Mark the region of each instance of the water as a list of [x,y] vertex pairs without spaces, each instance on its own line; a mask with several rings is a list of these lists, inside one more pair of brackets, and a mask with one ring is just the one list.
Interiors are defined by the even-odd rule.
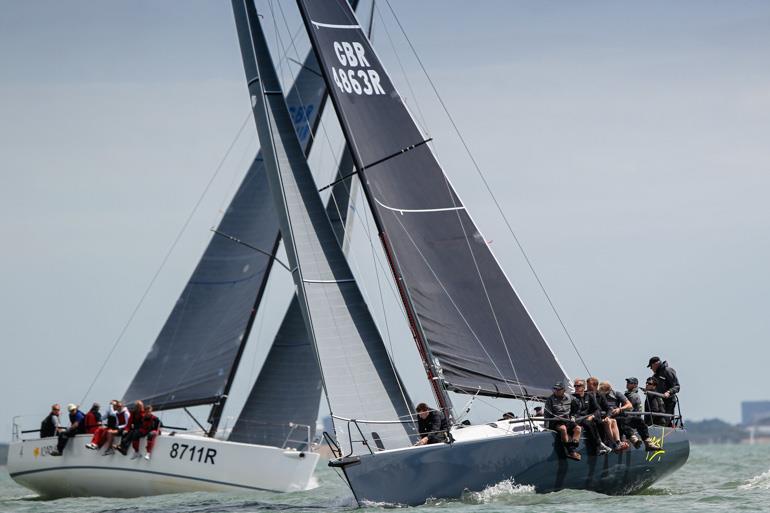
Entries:
[[[623,497],[611,497],[591,492],[569,491],[540,495],[528,487],[523,487],[511,482],[502,482],[479,493],[469,493],[461,500],[434,500],[419,508],[420,513],[566,512],[617,513],[647,512],[662,513],[684,513],[734,511],[770,511],[770,445],[759,446],[694,446],[687,464],[676,473],[640,495]],[[306,492],[291,494],[261,493],[223,494],[197,493],[130,499],[79,498],[42,501],[10,479],[4,468],[0,467],[0,512],[5,513],[211,513],[287,511],[291,513],[331,513],[355,511],[362,513],[383,513],[394,510],[383,505],[370,505],[358,511],[346,486],[331,468],[321,465],[317,471],[318,487]]]

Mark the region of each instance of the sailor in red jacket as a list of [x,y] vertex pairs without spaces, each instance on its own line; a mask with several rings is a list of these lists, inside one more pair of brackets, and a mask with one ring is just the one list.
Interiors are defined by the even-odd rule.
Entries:
[[135,439],[137,440],[141,437],[140,430],[144,415],[145,408],[143,402],[139,400],[135,401],[135,402],[129,418],[128,424],[122,434],[119,446],[115,447],[121,454],[126,455],[129,447]]
[[89,434],[93,434],[101,427],[102,423],[102,416],[100,412],[100,405],[95,402],[89,411],[85,416],[85,433]]
[[152,406],[147,406],[145,409],[141,424],[139,428],[139,436],[133,438],[132,443],[135,452],[131,459],[135,459],[140,457],[139,448],[140,438],[145,437],[147,438],[145,459],[150,460],[156,437],[160,435],[160,420],[151,412],[153,411]]

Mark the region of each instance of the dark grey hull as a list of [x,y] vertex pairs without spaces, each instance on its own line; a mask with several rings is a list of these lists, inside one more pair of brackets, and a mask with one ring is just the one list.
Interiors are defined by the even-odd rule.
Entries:
[[607,494],[631,494],[647,488],[656,481],[680,468],[689,457],[689,441],[686,431],[651,427],[651,434],[659,440],[663,439],[663,451],[654,453],[632,448],[624,453],[601,456],[590,455],[582,442],[580,450],[582,461],[567,460],[554,432],[543,432],[444,444],[364,455],[342,467],[359,504],[366,502],[382,502],[391,504],[420,505],[430,498],[458,498],[468,491],[477,491],[511,478],[517,485],[532,485],[540,493],[569,489],[585,489]]

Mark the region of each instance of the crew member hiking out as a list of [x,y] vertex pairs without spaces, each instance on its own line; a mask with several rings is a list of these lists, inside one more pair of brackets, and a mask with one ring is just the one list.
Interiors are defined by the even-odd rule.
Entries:
[[100,407],[99,403],[94,402],[90,410],[85,416],[84,424],[85,434],[93,434],[102,426],[102,415],[100,412]]
[[439,411],[430,409],[426,403],[419,403],[416,408],[418,419],[418,431],[421,438],[414,444],[419,446],[430,444],[440,443],[448,441],[447,433],[448,429],[448,425],[445,416]]
[[123,433],[119,447],[115,447],[121,454],[126,455],[129,447],[132,443],[134,439],[138,439],[142,437],[141,430],[144,414],[144,405],[142,401],[138,400],[134,403],[133,409],[130,415],[128,423]]
[[601,412],[594,394],[590,394],[586,392],[586,384],[584,380],[577,378],[574,382],[575,391],[573,397],[578,403],[577,421],[581,428],[587,435],[586,439],[591,442],[594,450],[597,454],[602,455],[611,452],[611,448],[604,444],[600,435],[601,421]]
[[634,377],[626,378],[626,390],[625,395],[632,407],[628,412],[624,412],[619,418],[620,428],[630,442],[638,449],[643,443],[647,451],[659,450],[661,448],[651,439],[647,425],[644,421],[642,414],[642,404],[638,389],[638,379]]
[[631,404],[622,393],[614,390],[609,382],[604,381],[599,384],[597,396],[599,405],[605,416],[605,421],[609,427],[612,449],[616,452],[621,452],[628,449],[629,445],[625,442],[621,442],[621,433],[619,423],[619,416],[626,410],[632,408]]
[[577,415],[579,408],[578,402],[567,394],[564,386],[562,382],[556,382],[553,387],[553,394],[548,398],[544,404],[545,417],[547,420],[547,428],[557,432],[563,444],[567,457],[574,460],[580,461],[581,456],[577,451],[579,444],[581,428],[575,421],[575,415]]
[[152,406],[148,405],[144,410],[144,412],[139,430],[139,436],[132,439],[132,446],[135,454],[131,456],[133,460],[141,456],[139,450],[140,438],[147,437],[144,459],[150,460],[155,441],[160,432],[161,423],[157,416],[154,415]]
[[50,456],[61,456],[70,438],[75,437],[76,435],[85,433],[85,414],[78,409],[77,405],[70,403],[68,407],[70,424],[69,428],[59,433],[56,451],[51,451]]

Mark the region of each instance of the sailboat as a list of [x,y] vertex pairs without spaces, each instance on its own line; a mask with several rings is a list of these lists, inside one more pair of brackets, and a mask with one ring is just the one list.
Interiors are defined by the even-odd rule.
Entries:
[[[581,449],[582,461],[567,460],[554,432],[537,429],[532,418],[471,426],[452,425],[446,442],[417,447],[410,398],[377,329],[326,215],[300,143],[297,139],[258,17],[249,10],[249,24],[257,65],[248,81],[260,142],[304,322],[318,358],[324,390],[334,423],[334,433],[326,435],[336,454],[329,464],[341,472],[359,504],[378,503],[420,505],[430,498],[455,498],[509,480],[544,493],[569,488],[623,495],[640,491],[684,465],[689,455],[689,439],[679,420],[671,426],[651,428],[662,449],[651,454],[642,449],[598,456]],[[537,401],[549,396],[555,381],[571,382],[531,317],[432,152],[429,140],[415,123],[350,7],[342,0],[296,0],[356,168],[342,179],[360,181],[439,409],[454,418],[449,392]],[[237,10],[244,0],[232,0]]]
[[[199,434],[165,430],[157,441],[150,461],[86,450],[89,434],[71,439],[61,457],[50,456],[56,447],[56,438],[14,440],[10,446],[7,468],[13,480],[45,497],[84,496],[130,497],[198,491],[268,490],[286,492],[308,489],[320,455],[312,450],[321,396],[321,378],[313,347],[308,338],[296,296],[289,306],[261,370],[233,427],[224,433],[219,429],[224,408],[272,269],[281,235],[264,167],[263,155],[259,152],[243,179],[202,257],[157,338],[124,395],[125,403],[140,399],[160,412],[209,405],[208,427],[191,415],[200,428]],[[328,94],[312,52],[300,65],[296,80],[286,99],[295,135],[304,154],[309,154]],[[234,11],[238,31],[247,77],[255,66],[244,5]],[[328,205],[329,216],[335,218],[335,235],[343,238],[348,208],[347,199],[337,190],[337,203]],[[341,159],[337,176],[349,175],[353,165],[349,154]]]

